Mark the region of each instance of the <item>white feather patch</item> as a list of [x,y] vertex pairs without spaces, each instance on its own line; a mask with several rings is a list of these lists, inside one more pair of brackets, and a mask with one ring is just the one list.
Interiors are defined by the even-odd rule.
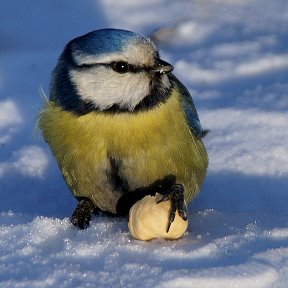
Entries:
[[106,109],[117,103],[120,107],[133,110],[138,103],[149,93],[149,84],[150,80],[145,73],[132,73],[120,74],[106,67],[100,66],[88,70],[78,71],[74,70],[70,71],[70,76],[72,80],[76,85],[77,92],[83,100],[91,101],[101,110]]
[[[93,102],[100,110],[107,109],[116,103],[122,108],[128,109],[132,111],[149,93],[151,77],[146,72],[130,73],[121,74],[116,72],[108,67],[102,66],[96,66],[88,69],[79,70],[70,70],[70,77],[75,86],[80,97],[84,100]],[[149,41],[138,41],[137,43],[132,41],[126,46],[124,50],[118,53],[114,53],[95,55],[89,55],[81,53],[77,51],[73,53],[74,60],[78,65],[89,64],[97,64],[110,63],[114,61],[125,61],[136,66],[140,66],[152,67],[155,63],[156,49],[153,43]],[[170,85],[167,75],[163,75],[162,80],[165,87],[169,87]]]

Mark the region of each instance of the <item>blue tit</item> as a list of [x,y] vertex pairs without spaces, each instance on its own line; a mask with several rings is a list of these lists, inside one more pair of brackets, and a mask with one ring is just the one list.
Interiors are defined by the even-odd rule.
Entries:
[[39,115],[39,126],[56,159],[67,185],[79,202],[70,220],[74,225],[82,229],[88,226],[92,213],[98,210],[119,215],[128,214],[130,207],[146,195],[153,195],[157,192],[163,195],[162,201],[171,200],[172,206],[169,219],[169,229],[177,210],[182,219],[187,220],[186,204],[196,196],[205,177],[208,164],[208,156],[202,141],[203,132],[195,106],[189,92],[179,80],[171,73],[173,66],[160,59],[159,52],[151,40],[133,32],[117,29],[100,29],[71,40],[65,47],[52,74],[50,96]]

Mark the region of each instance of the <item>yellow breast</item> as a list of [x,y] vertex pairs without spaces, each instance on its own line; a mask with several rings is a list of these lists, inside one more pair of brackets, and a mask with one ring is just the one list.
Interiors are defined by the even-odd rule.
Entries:
[[115,208],[121,192],[113,190],[108,176],[110,164],[109,157],[121,160],[122,166],[119,172],[127,181],[131,190],[140,187],[144,187],[169,174],[174,174],[178,182],[184,184],[186,201],[190,201],[196,194],[205,176],[208,162],[206,151],[202,141],[193,136],[189,128],[180,102],[180,96],[176,90],[166,103],[154,109],[135,113],[114,113],[116,114],[92,112],[79,117],[70,112],[65,111],[52,102],[48,102],[40,115],[39,124],[45,139],[50,146],[56,158],[68,185],[75,196],[90,197],[99,208],[115,213]]

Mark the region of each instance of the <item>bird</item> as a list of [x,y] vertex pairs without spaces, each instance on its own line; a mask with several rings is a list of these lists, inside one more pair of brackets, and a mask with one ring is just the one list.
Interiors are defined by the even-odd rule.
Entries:
[[39,126],[45,139],[52,151],[68,187],[78,201],[77,205],[71,217],[72,224],[81,229],[88,228],[92,215],[97,211],[118,215],[127,215],[134,204],[145,196],[159,193],[163,196],[160,201],[172,201],[167,232],[174,220],[176,211],[183,220],[187,220],[187,205],[196,197],[207,174],[208,156],[202,139],[204,134],[193,100],[188,90],[172,72],[174,68],[171,64],[161,59],[158,49],[149,38],[127,30],[112,28],[106,28],[93,31],[73,39],[66,45],[52,73],[49,95],[39,114]]

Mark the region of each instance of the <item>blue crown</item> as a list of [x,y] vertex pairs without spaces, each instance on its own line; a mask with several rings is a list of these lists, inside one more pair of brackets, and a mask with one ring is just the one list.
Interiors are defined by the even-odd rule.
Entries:
[[118,29],[114,29],[110,28],[111,29],[106,29],[96,30],[74,39],[71,43],[73,48],[73,50],[77,50],[82,52],[86,54],[95,54],[97,55],[102,54],[119,52],[123,51],[128,44],[132,42],[149,42],[148,39],[140,35],[130,31]]

